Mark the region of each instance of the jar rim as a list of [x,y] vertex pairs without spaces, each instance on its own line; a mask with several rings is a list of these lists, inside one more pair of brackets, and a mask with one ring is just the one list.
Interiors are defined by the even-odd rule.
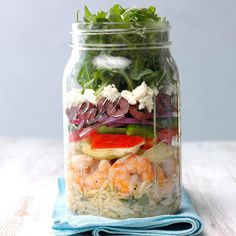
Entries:
[[[171,44],[168,37],[171,26],[167,20],[164,18],[160,21],[154,21],[146,23],[144,22],[131,22],[127,23],[121,22],[99,22],[95,23],[79,22],[72,23],[72,42],[71,47],[82,50],[137,50],[149,48],[149,49],[164,48],[168,48]],[[127,42],[124,36],[127,35],[139,35],[144,38],[149,34],[155,34],[160,36],[158,40],[142,42],[142,43],[134,43]],[[121,40],[115,43],[107,42],[105,43],[93,41],[94,42],[85,42],[88,37],[106,36],[105,35],[109,36],[112,35],[117,36]]]
[[[113,34],[128,33],[149,32],[158,32],[169,31],[171,28],[169,21],[164,18],[159,21],[145,22],[98,22],[94,23],[80,22],[76,22],[72,23],[72,34],[88,35],[99,34]],[[116,27],[111,27],[114,26]]]

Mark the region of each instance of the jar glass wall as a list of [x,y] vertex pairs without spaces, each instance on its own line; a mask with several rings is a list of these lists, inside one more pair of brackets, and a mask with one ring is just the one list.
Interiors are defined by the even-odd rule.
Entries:
[[[169,51],[169,25],[166,21],[158,25],[148,27],[132,25],[127,29],[121,25],[119,29],[113,29],[112,24],[107,24],[107,29],[98,24],[92,28],[85,24],[73,24],[73,47],[71,56],[65,70],[63,86],[64,102],[64,133],[67,207],[72,211],[79,214],[91,214],[120,219],[134,217],[143,217],[174,213],[179,207],[181,193],[180,166],[181,147],[180,136],[180,106],[179,77],[176,65]],[[138,40],[130,42],[130,38]]]

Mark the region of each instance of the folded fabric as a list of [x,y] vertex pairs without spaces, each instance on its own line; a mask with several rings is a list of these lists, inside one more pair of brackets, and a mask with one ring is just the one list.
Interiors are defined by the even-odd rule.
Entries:
[[119,220],[96,216],[90,215],[76,215],[67,210],[65,204],[65,182],[63,178],[58,179],[59,194],[54,208],[53,217],[53,223],[52,227],[54,234],[58,236],[81,235],[86,232],[90,232],[93,236],[112,235],[133,235],[137,236],[178,235],[184,236],[197,235],[202,231],[203,225],[202,221],[196,213],[185,191],[183,192],[181,206],[179,212],[174,215],[165,215],[143,218],[134,218]]

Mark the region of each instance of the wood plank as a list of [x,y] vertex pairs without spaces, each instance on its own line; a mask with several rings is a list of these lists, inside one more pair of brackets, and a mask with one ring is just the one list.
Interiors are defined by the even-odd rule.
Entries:
[[236,206],[235,202],[236,190],[236,184],[234,179],[236,175],[236,143],[232,142],[218,143],[209,143],[189,143],[184,145],[183,170],[183,183],[190,195],[197,211],[204,221],[205,226],[203,235],[212,235],[216,236],[221,235],[230,236],[236,235]]
[[29,236],[33,235],[38,236],[44,236],[51,235],[50,230],[51,215],[54,202],[57,192],[57,177],[63,175],[63,152],[62,143],[53,140],[0,138],[0,184],[1,188],[0,203],[0,236]]

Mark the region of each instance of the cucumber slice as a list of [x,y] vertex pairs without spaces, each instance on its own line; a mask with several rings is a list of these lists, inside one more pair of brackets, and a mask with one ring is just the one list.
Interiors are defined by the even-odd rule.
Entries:
[[120,128],[105,126],[100,126],[97,130],[98,133],[103,134],[126,134],[126,128]]
[[127,125],[126,130],[126,135],[135,136],[141,136],[147,138],[154,138],[154,134],[153,127],[151,126],[144,126],[132,124],[128,124],[130,125]]

